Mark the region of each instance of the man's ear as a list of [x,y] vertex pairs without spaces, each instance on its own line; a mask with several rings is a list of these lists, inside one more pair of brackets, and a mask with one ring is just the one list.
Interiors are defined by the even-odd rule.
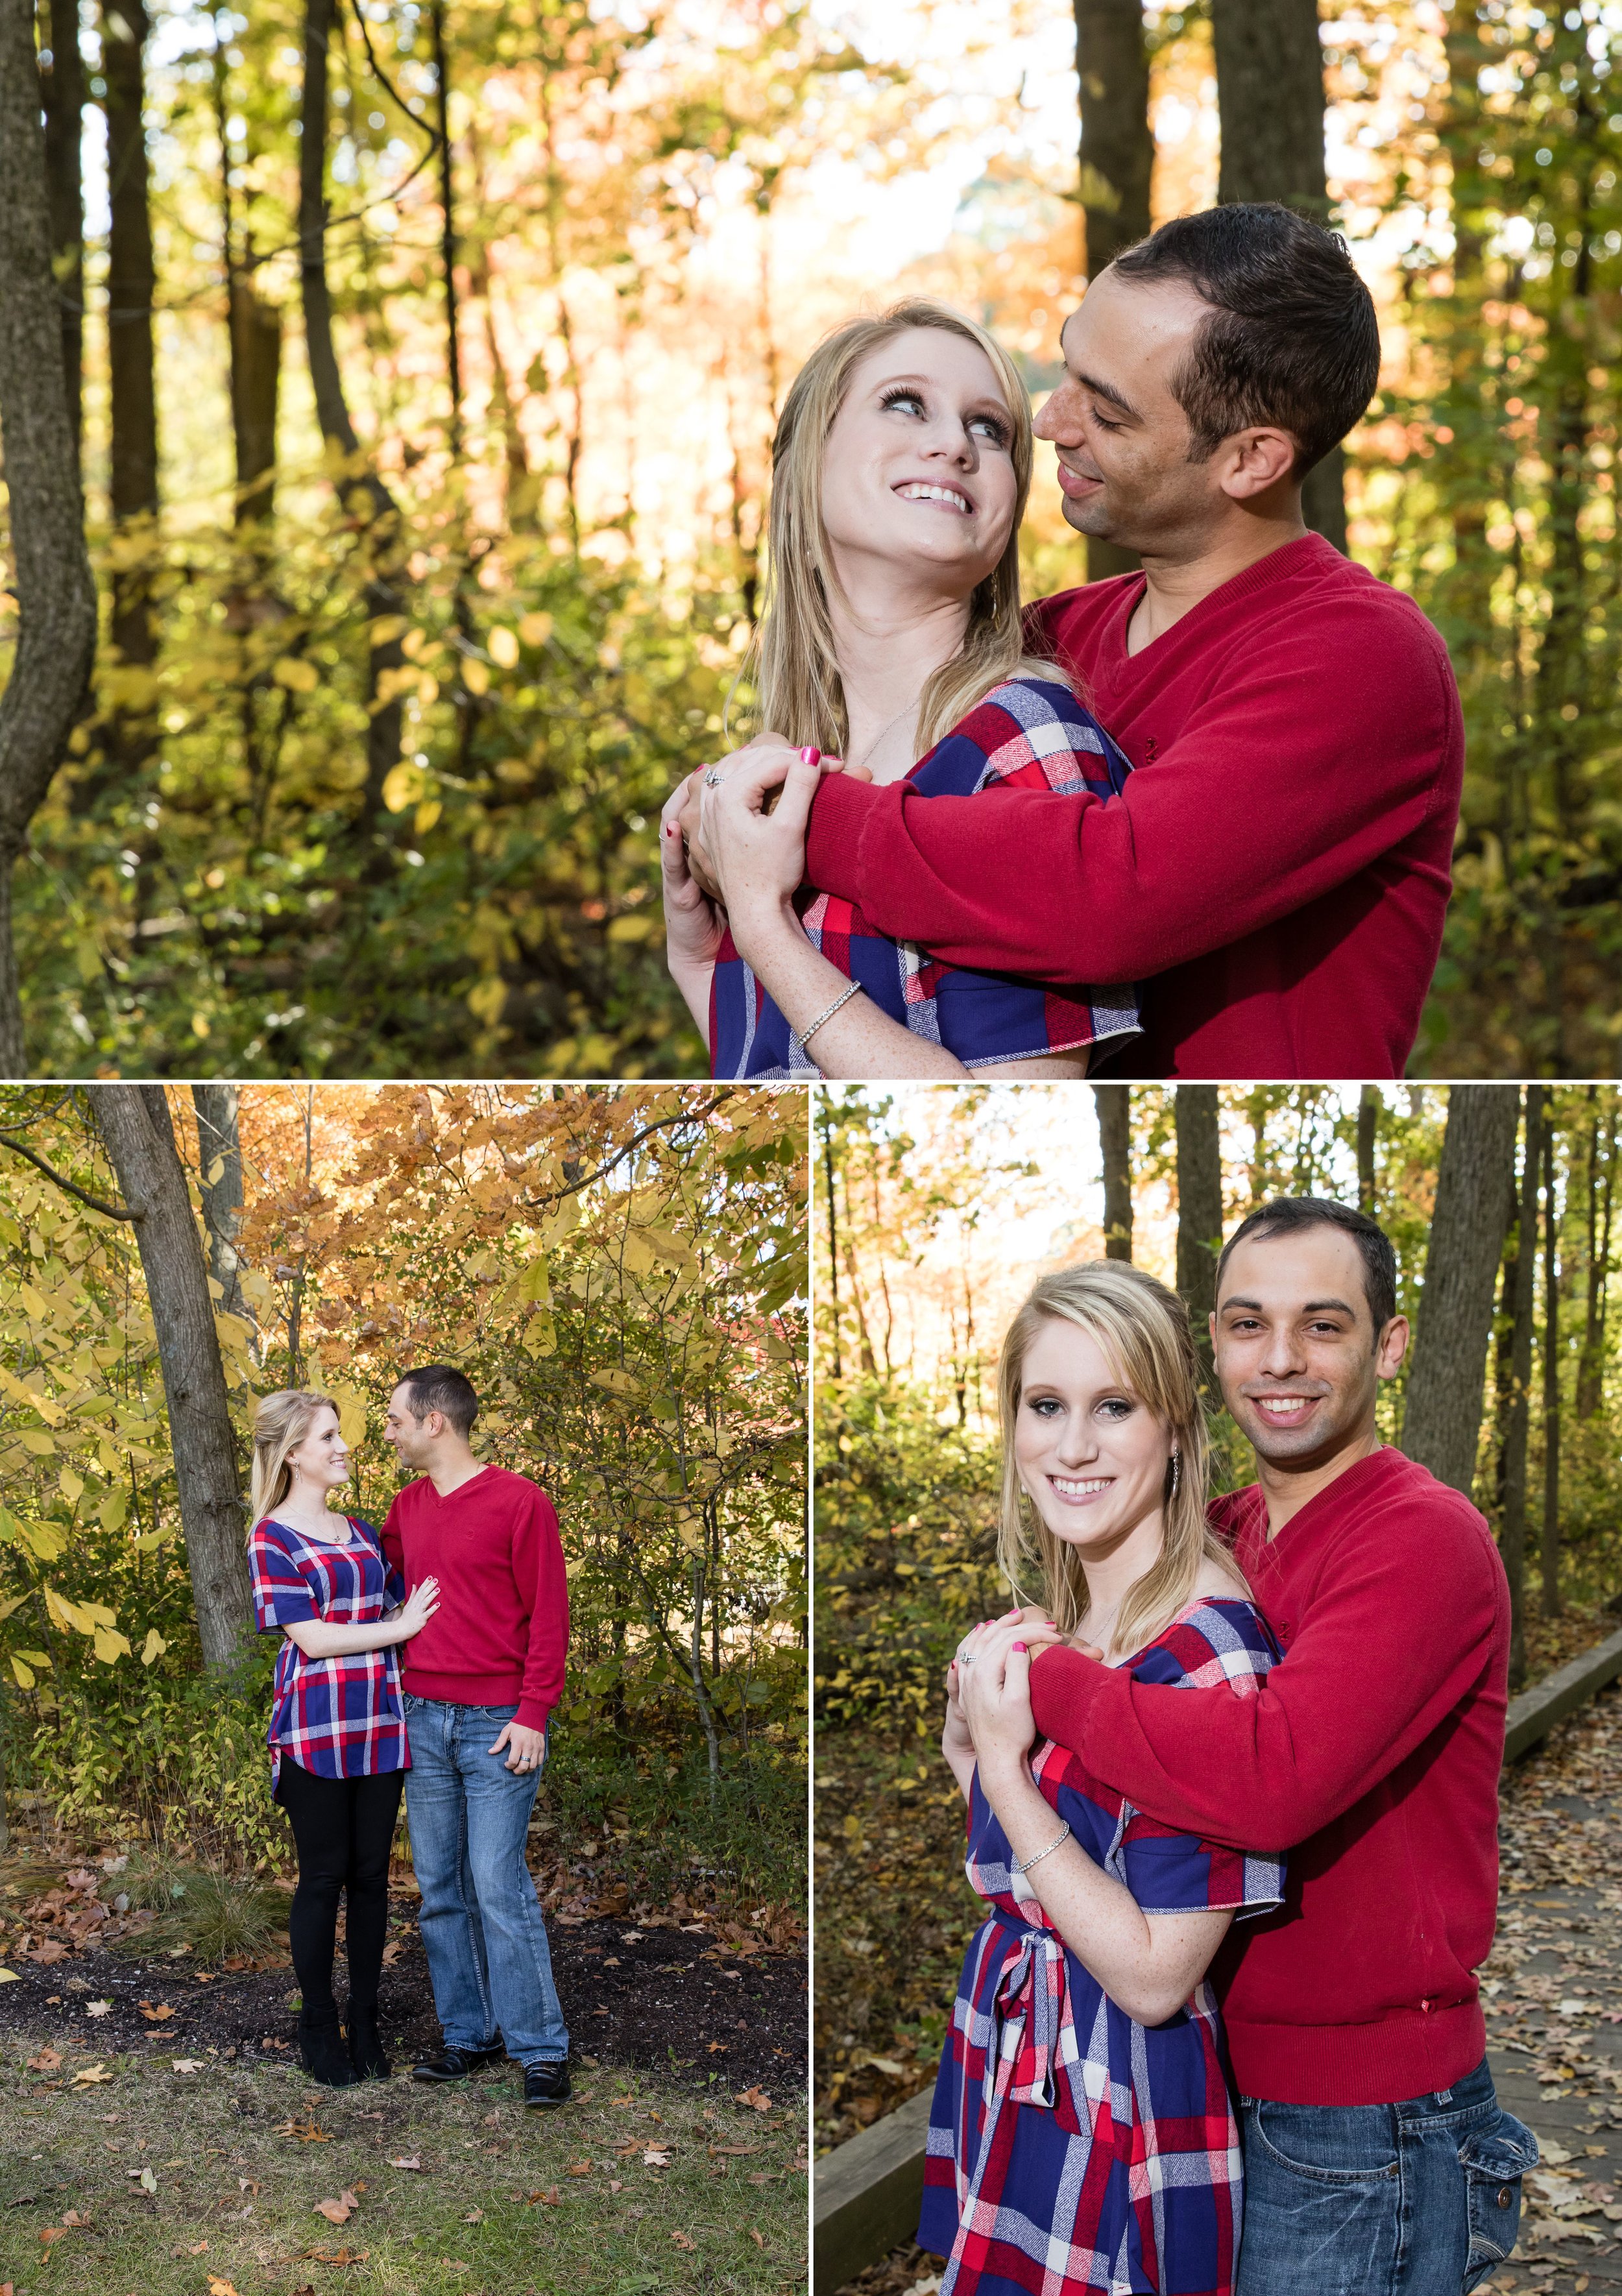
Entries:
[[1395,1376],[1401,1365],[1407,1349],[1410,1335],[1410,1323],[1405,1316],[1398,1315],[1393,1317],[1379,1336],[1376,1349],[1376,1369],[1380,1378],[1389,1380]]
[[1233,434],[1219,450],[1223,461],[1218,478],[1224,492],[1234,500],[1249,500],[1290,482],[1299,451],[1298,442],[1287,430],[1273,426],[1256,426]]

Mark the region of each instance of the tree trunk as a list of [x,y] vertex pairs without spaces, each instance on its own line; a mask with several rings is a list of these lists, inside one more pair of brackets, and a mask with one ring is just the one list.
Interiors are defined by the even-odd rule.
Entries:
[[[331,294],[325,270],[325,159],[328,116],[328,63],[335,0],[307,0],[299,215],[301,289],[307,363],[322,436],[348,461],[360,455],[360,445],[348,412],[333,342]],[[397,505],[374,469],[360,479],[345,478],[340,483],[346,501],[359,495],[357,507],[369,517],[370,578],[364,591],[368,614],[374,619],[399,615],[403,607],[401,521]],[[379,685],[384,673],[405,662],[403,634],[369,646],[367,771],[361,808],[362,832],[373,832],[383,812],[383,783],[399,758],[403,706],[399,698],[379,703]]]
[[[1375,1157],[1378,1131],[1378,1120],[1381,1104],[1378,1086],[1366,1083],[1361,1086],[1357,1119],[1357,1163],[1359,1185],[1359,1209],[1370,1217],[1376,1217],[1377,1183]],[[1511,1124],[1510,1154],[1512,1166],[1513,1128]]]
[[1176,1286],[1188,1306],[1195,1342],[1202,1362],[1208,1392],[1213,1385],[1209,1318],[1215,1308],[1216,1260],[1222,1246],[1223,1218],[1217,1086],[1208,1085],[1179,1085],[1176,1089],[1175,1108],[1178,1199]]
[[1557,1201],[1555,1126],[1551,1119],[1544,1135],[1544,1261],[1545,1312],[1544,1338],[1543,1392],[1544,1452],[1544,1481],[1541,1553],[1542,1606],[1546,1619],[1560,1615],[1560,1501],[1561,1456],[1559,1218]]
[[463,386],[460,351],[458,301],[455,273],[456,242],[454,202],[454,174],[449,119],[449,72],[444,34],[444,0],[430,0],[430,31],[437,82],[441,189],[441,256],[446,343],[446,371],[450,401],[448,440],[452,460],[460,462],[463,451]]
[[81,160],[85,73],[79,43],[77,0],[45,0],[51,61],[41,75],[45,122],[45,161],[50,190],[52,251],[60,301],[62,354],[69,413],[77,455],[79,451],[82,412],[84,275],[83,271],[84,210]]
[[[1219,202],[1281,201],[1325,222],[1330,212],[1325,174],[1323,76],[1316,0],[1214,0],[1213,19],[1220,120]],[[1306,522],[1344,552],[1347,545],[1342,453],[1338,447],[1308,474],[1302,496]]]
[[1613,1088],[1605,1087],[1607,1112],[1602,1184],[1599,1176],[1600,1128],[1596,1086],[1588,1087],[1595,1095],[1589,1141],[1588,1208],[1588,1267],[1584,1340],[1577,1376],[1576,1416],[1585,1425],[1597,1416],[1602,1400],[1606,1312],[1612,1234],[1616,1151],[1617,1101]]
[[1511,1688],[1520,1689],[1526,1674],[1524,1603],[1529,1403],[1536,1259],[1538,1182],[1542,1156],[1543,1086],[1530,1083],[1526,1088],[1526,1114],[1511,1327],[1508,1396],[1500,1399],[1504,1428],[1501,1459],[1502,1518],[1500,1540],[1511,1599]]
[[238,1469],[225,1378],[201,1248],[162,1086],[105,1083],[88,1088],[95,1121],[116,1170],[124,1201],[135,1217],[135,1234],[159,1347],[183,1526],[204,1660],[210,1668],[230,1664],[252,1621]]
[[1105,1257],[1130,1262],[1133,1244],[1133,1209],[1131,1186],[1130,1086],[1109,1084],[1093,1086],[1102,1151],[1103,1170]]
[[1468,1496],[1472,1493],[1481,1423],[1487,1357],[1493,1323],[1495,1278],[1513,1206],[1514,1154],[1520,1095],[1514,1086],[1454,1086],[1449,1103],[1404,1418],[1403,1446],[1408,1456]]
[[98,604],[84,540],[77,456],[62,367],[60,296],[52,265],[52,230],[33,16],[29,0],[0,0],[0,444],[8,493],[19,625],[16,654],[0,706],[0,1074],[24,1078],[28,1064],[12,926],[12,879],[31,819],[45,794],[86,693],[95,643]]
[[[1150,193],[1155,144],[1149,118],[1150,70],[1141,0],[1074,0],[1080,107],[1080,197],[1084,217],[1083,267],[1090,282],[1119,253],[1150,234],[1151,227]],[[1088,537],[1085,545],[1089,580],[1138,570],[1137,554],[1101,538]]]
[[[103,0],[102,14],[110,209],[107,327],[111,414],[110,505],[115,524],[135,529],[135,538],[156,520],[159,505],[159,470],[152,311],[156,290],[144,123],[143,49],[149,26],[143,0]],[[158,653],[151,563],[141,556],[115,573],[111,635],[124,666],[150,670]],[[121,779],[138,767],[155,739],[156,717],[150,701],[123,703],[115,709],[109,733],[110,764]]]
[[258,296],[250,272],[233,270],[229,291],[231,393],[236,472],[235,524],[238,529],[268,521],[273,513],[283,325],[282,309]]
[[254,1324],[242,1291],[242,1260],[237,1249],[244,1200],[239,1123],[238,1088],[234,1084],[195,1084],[191,1087],[199,1139],[200,1188],[203,1218],[209,1239],[209,1274],[220,1288],[217,1310]]

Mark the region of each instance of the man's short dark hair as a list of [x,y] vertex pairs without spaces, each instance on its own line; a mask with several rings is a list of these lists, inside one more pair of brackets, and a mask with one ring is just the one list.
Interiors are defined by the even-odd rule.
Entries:
[[1168,222],[1113,261],[1112,273],[1126,281],[1183,280],[1211,308],[1171,386],[1193,431],[1190,460],[1206,461],[1236,431],[1256,425],[1277,426],[1298,440],[1297,477],[1323,459],[1362,416],[1377,386],[1381,355],[1373,302],[1339,234],[1281,204],[1234,202]]
[[1397,1262],[1392,1242],[1377,1223],[1361,1211],[1331,1199],[1285,1197],[1275,1200],[1249,1214],[1225,1243],[1217,1263],[1216,1290],[1220,1301],[1223,1276],[1231,1254],[1241,1242],[1302,1232],[1315,1226],[1333,1226],[1350,1235],[1357,1246],[1364,1262],[1365,1295],[1377,1335],[1397,1314]]
[[420,1421],[436,1411],[466,1440],[479,1414],[479,1400],[473,1385],[461,1371],[451,1365],[436,1364],[402,1373],[398,1384],[406,1390],[412,1415]]

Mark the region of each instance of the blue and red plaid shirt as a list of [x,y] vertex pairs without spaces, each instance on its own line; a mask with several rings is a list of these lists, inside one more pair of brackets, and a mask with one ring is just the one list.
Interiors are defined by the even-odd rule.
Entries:
[[[405,1769],[410,1763],[400,1686],[397,1646],[322,1659],[307,1657],[291,1638],[285,1638],[276,1660],[269,1730],[274,1791],[283,1753],[306,1770],[326,1778],[353,1777]],[[342,1546],[309,1538],[290,1525],[268,1518],[255,1527],[249,1547],[252,1590],[258,1631],[266,1632],[312,1620],[341,1625],[373,1625],[406,1599],[403,1580],[386,1562],[375,1529],[360,1518],[346,1518],[351,1539]]]
[[[1057,1934],[1031,1882],[1013,1869],[1009,1840],[983,1796],[977,1771],[971,1785],[966,1874],[990,1913],[970,1945],[932,2103],[919,2242],[949,2259],[940,2296],[1080,2296],[1092,2290],[1231,2294],[1241,2227],[1241,2156],[1215,1997],[1205,1980],[1170,2019],[1151,2029],[1133,2021]],[[1040,1739],[1028,1758],[1034,1781],[1083,1852],[1123,1885],[1147,1915],[1233,1907],[1238,1919],[1274,1910],[1283,1898],[1282,1858],[1251,1857],[1155,1821],[1088,1772],[1077,1753]],[[1253,1604],[1237,1598],[1193,1603],[1130,1662],[1139,1681],[1256,1694],[1277,1654]]]
[[[858,980],[875,1005],[913,1034],[943,1046],[970,1070],[1140,1034],[1136,994],[1130,985],[1055,987],[940,964],[913,943],[897,942],[878,932],[852,902],[807,890],[796,900],[807,937],[847,977]],[[1056,680],[1021,676],[995,687],[911,768],[907,781],[923,797],[1037,787],[1067,795],[1086,790],[1103,799],[1119,792],[1131,768],[1123,752],[1066,685]],[[714,970],[711,996],[712,1075],[730,1078],[815,1078],[820,1071],[725,932]]]

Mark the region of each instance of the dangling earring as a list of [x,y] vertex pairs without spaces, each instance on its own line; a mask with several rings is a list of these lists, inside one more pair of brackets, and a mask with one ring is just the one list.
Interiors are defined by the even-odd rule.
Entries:
[[1180,1483],[1180,1451],[1174,1449],[1171,1455],[1171,1484],[1170,1496],[1173,1500],[1176,1497]]

